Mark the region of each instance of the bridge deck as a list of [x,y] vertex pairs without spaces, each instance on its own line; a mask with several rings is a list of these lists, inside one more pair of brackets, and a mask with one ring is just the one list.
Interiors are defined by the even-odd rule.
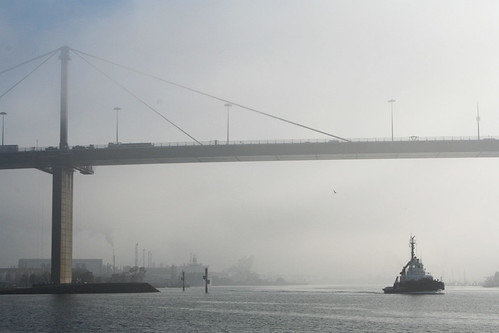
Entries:
[[406,141],[384,142],[332,142],[310,143],[250,144],[171,146],[155,146],[151,144],[112,145],[106,148],[98,148],[80,147],[64,151],[56,149],[37,151],[9,151],[0,153],[0,169],[10,169],[33,168],[45,169],[50,168],[58,161],[62,160],[69,165],[76,167],[114,165],[143,164],[212,162],[248,161],[311,160],[368,159],[423,158],[459,158],[482,157],[499,157],[499,140],[456,140],[454,141]]

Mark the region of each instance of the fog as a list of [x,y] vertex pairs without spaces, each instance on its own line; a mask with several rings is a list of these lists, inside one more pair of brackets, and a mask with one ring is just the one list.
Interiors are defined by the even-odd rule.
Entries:
[[[477,137],[477,102],[480,110],[480,135],[485,139],[499,134],[499,98],[496,92],[499,83],[498,2],[489,1],[128,1],[3,1],[0,5],[0,71],[65,45],[69,47],[221,98],[345,138],[391,138],[391,113],[389,99],[394,99],[394,138],[422,137]],[[214,271],[226,269],[243,257],[254,257],[254,272],[287,278],[336,283],[390,283],[410,257],[408,236],[416,234],[417,252],[433,276],[447,280],[479,281],[499,270],[497,185],[499,181],[498,159],[424,159],[203,163],[97,167],[93,176],[74,174],[74,258],[99,258],[111,263],[114,245],[117,265],[133,265],[135,244],[152,252],[154,264],[185,264],[193,253]],[[119,105],[119,142],[194,142],[90,65],[75,52],[71,52],[69,90],[69,145],[104,145],[115,140],[116,114],[113,109]],[[51,175],[35,170],[0,170],[0,267],[16,266],[19,258],[50,258],[51,224]],[[46,147],[59,145],[60,62],[57,55],[0,99],[0,111],[5,111],[5,143],[24,147]],[[88,57],[84,58],[199,141],[226,140],[227,110],[223,102]],[[325,139],[329,137],[233,106],[230,110],[230,140]],[[0,96],[34,68],[39,61],[0,75]]]

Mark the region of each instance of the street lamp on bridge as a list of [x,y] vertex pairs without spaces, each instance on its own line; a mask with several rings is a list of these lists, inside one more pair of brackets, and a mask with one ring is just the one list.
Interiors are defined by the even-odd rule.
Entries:
[[390,102],[391,108],[391,140],[393,143],[394,139],[393,120],[393,103],[397,101],[393,99],[388,100],[389,104]]
[[476,118],[477,124],[478,135],[477,137],[479,141],[480,139],[480,122],[479,109],[479,105],[477,101],[477,114]]
[[229,143],[229,110],[232,105],[233,104],[227,103],[224,105],[227,109],[227,146]]
[[5,112],[0,112],[0,115],[2,115],[2,147],[4,144],[4,118],[6,114],[7,116],[7,113]]
[[116,112],[116,144],[118,144],[119,143],[118,138],[118,120],[119,122],[118,114],[121,109],[120,107],[115,107],[114,109]]

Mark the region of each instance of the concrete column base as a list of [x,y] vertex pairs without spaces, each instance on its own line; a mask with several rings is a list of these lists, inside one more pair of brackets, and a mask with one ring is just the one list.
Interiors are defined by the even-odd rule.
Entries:
[[53,190],[52,213],[52,244],[51,267],[51,279],[54,284],[72,283],[72,256],[73,222],[72,218],[73,214],[73,168],[61,167],[58,166],[53,168]]

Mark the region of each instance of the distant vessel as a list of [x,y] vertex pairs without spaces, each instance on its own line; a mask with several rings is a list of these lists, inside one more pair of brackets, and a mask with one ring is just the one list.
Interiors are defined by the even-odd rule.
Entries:
[[486,279],[483,285],[485,287],[499,287],[499,272],[496,272],[495,275],[487,278]]
[[392,286],[386,287],[382,290],[387,294],[394,293],[432,293],[444,290],[445,286],[443,282],[435,279],[430,274],[425,271],[422,261],[415,256],[415,236],[411,236],[410,239],[411,255],[411,259],[403,268],[399,275]]

